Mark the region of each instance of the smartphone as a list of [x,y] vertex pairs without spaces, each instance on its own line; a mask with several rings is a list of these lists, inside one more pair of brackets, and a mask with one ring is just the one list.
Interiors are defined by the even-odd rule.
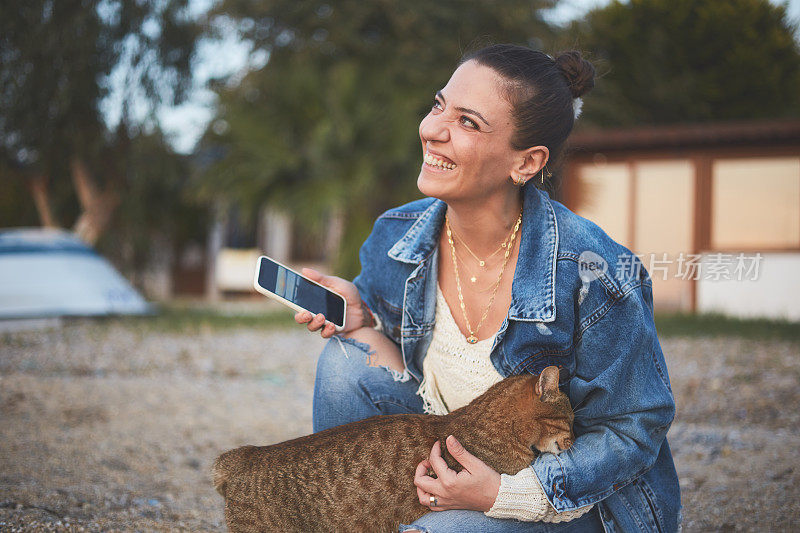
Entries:
[[333,323],[337,331],[341,331],[344,327],[346,315],[346,301],[341,295],[305,277],[282,264],[266,256],[262,256],[258,258],[254,281],[255,290],[288,306],[298,312],[307,311],[314,315],[322,313],[326,320]]

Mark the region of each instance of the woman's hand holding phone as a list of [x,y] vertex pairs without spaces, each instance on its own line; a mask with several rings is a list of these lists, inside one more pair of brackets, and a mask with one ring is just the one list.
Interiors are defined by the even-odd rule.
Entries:
[[[368,318],[365,314],[359,292],[356,286],[351,282],[335,276],[324,275],[313,269],[303,267],[302,271],[303,275],[325,287],[329,288],[341,295],[346,300],[346,319],[343,330],[339,333],[347,333],[365,326]],[[295,321],[299,324],[306,324],[309,331],[320,331],[323,338],[331,338],[336,332],[333,322],[327,322],[323,314],[312,315],[309,311],[303,311],[295,314]]]

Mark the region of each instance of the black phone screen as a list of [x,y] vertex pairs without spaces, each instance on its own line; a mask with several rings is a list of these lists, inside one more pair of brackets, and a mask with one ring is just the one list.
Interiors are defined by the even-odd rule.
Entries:
[[338,326],[344,326],[344,301],[342,297],[316,284],[310,282],[298,274],[262,256],[259,265],[258,284],[264,289],[277,295],[315,314],[322,313],[326,319]]

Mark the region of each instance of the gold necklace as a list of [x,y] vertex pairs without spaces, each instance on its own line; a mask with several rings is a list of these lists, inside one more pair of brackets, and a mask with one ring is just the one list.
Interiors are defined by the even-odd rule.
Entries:
[[478,257],[468,246],[463,238],[462,238],[452,230],[452,232],[457,238],[468,252],[474,258],[478,261],[480,267],[485,268],[486,262],[497,254],[500,250],[504,249],[509,245],[509,241],[514,231],[513,228],[511,233],[500,245],[495,251],[483,260]]
[[474,331],[468,319],[466,312],[460,281],[452,230],[449,224],[449,219],[446,215],[446,228],[448,240],[451,250],[451,254],[455,273],[458,295],[462,312],[469,335],[466,342],[473,344],[478,342],[477,334],[486,317],[493,303],[511,252],[517,232],[522,220],[522,210],[513,229],[506,248],[503,264],[497,280],[494,284],[494,288],[488,304],[483,313]]
[[475,292],[480,293],[487,292],[493,288],[493,283],[485,288],[481,289],[477,289],[477,283],[478,279],[476,274],[472,271],[468,264],[461,255],[457,252],[457,258],[461,263],[464,268],[466,268],[469,275],[469,279]]

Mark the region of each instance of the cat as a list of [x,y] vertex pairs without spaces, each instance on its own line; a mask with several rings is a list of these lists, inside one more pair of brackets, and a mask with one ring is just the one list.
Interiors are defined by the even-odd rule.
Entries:
[[410,524],[430,510],[420,504],[413,480],[417,465],[428,456],[435,441],[441,441],[442,456],[450,468],[460,472],[462,468],[448,452],[444,443],[448,435],[454,435],[465,448],[500,473],[515,474],[530,464],[540,452],[558,453],[571,446],[574,439],[572,431],[573,414],[568,398],[558,389],[559,369],[550,365],[539,376],[523,375],[509,377],[499,382],[469,404],[446,415],[405,414],[377,416],[270,446],[245,446],[225,452],[216,459],[212,469],[215,488],[225,499],[225,519],[231,532],[295,531],[300,532],[333,531],[397,531],[401,523]]

